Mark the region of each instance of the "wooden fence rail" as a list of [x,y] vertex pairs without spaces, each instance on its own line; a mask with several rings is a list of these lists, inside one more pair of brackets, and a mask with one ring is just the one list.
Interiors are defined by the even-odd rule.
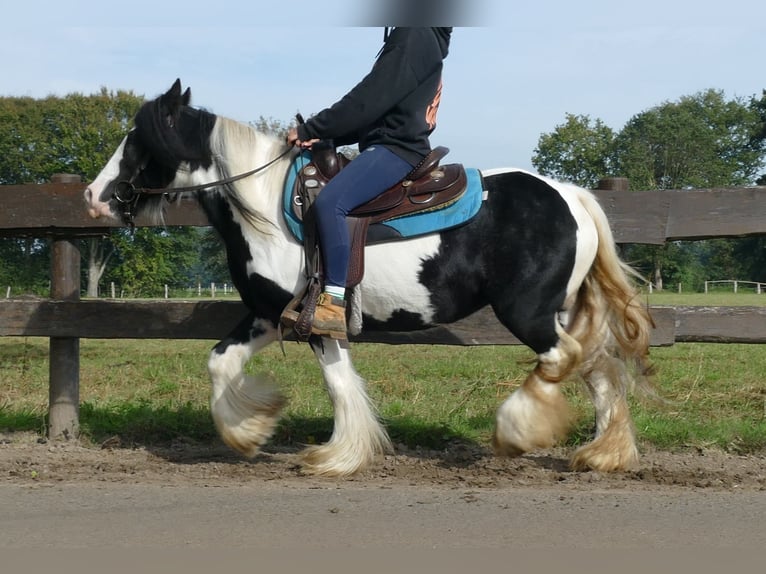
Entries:
[[[629,192],[601,189],[594,190],[611,223],[616,242],[623,243],[661,244],[672,240],[743,236],[766,233],[766,185],[746,188],[720,188],[684,190],[638,191]],[[73,237],[99,235],[120,224],[93,221],[85,214],[83,195],[84,184],[61,178],[49,184],[0,186],[0,235],[17,237],[55,234]],[[195,202],[186,200],[171,205],[167,211],[166,225],[207,226],[207,220]],[[151,226],[149,221],[138,219],[137,226]]]
[[[75,177],[63,175],[53,178],[51,184],[0,186],[0,237],[50,237],[52,242],[51,295],[49,299],[0,300],[0,336],[38,336],[50,338],[50,398],[49,437],[76,436],[79,423],[79,338],[139,338],[220,339],[230,331],[246,313],[242,303],[231,301],[160,301],[80,300],[80,262],[79,239],[107,234],[116,223],[95,222],[86,215],[82,195],[84,185]],[[617,243],[660,244],[672,240],[766,234],[766,187],[624,192],[625,182],[619,178],[602,184],[595,192],[608,217]],[[656,326],[652,336],[652,345],[670,345],[682,341],[766,343],[766,307],[651,307]],[[460,322],[413,333],[368,333],[351,339],[358,342],[470,345],[519,343],[496,320],[489,309],[485,308]],[[193,201],[179,201],[168,209],[166,225],[207,226],[205,216]],[[139,219],[136,224],[143,227],[151,223]]]

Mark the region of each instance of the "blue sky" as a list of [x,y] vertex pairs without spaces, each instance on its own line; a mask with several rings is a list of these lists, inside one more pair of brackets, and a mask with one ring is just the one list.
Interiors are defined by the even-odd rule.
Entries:
[[[566,113],[589,115],[618,130],[634,115],[657,105],[710,88],[723,90],[728,98],[758,96],[766,86],[764,63],[766,31],[766,3],[762,0],[642,0],[604,0],[515,2],[511,0],[467,0],[460,4],[450,54],[445,63],[444,86],[438,126],[431,143],[450,147],[449,160],[480,168],[515,166],[529,169],[538,138],[564,122]],[[150,98],[166,90],[178,76],[192,90],[193,104],[246,123],[261,116],[289,121],[298,110],[307,116],[334,102],[368,72],[382,41],[381,28],[351,26],[358,23],[372,23],[382,0],[325,0],[321,2],[257,0],[212,3],[190,0],[182,3],[139,0],[118,4],[83,0],[58,3],[32,0],[8,3],[3,9],[3,40],[0,44],[0,96],[34,96],[125,89]]]

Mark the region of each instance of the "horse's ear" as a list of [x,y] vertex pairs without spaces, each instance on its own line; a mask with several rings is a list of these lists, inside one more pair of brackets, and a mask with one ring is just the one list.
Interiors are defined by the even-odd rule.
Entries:
[[181,83],[180,78],[177,78],[171,87],[165,95],[169,98],[176,99],[181,95]]
[[182,104],[186,106],[188,106],[191,100],[191,91],[189,87],[187,87],[187,88],[183,94],[182,99]]
[[170,88],[160,99],[161,110],[166,126],[174,129],[176,121],[180,114],[180,108],[187,103],[185,99],[189,90],[182,97],[181,90],[181,84],[180,79],[177,79]]

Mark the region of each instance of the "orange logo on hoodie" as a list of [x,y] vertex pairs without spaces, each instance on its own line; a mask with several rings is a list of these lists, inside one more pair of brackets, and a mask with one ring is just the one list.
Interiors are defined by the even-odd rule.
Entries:
[[440,102],[442,87],[442,82],[440,81],[439,85],[434,98],[427,108],[425,118],[430,130],[435,129],[436,125],[437,114]]

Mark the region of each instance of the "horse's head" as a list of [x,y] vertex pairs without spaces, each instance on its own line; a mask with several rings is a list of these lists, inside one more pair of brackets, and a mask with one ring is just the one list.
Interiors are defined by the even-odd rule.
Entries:
[[89,214],[94,218],[105,217],[122,220],[126,224],[132,223],[134,217],[141,212],[152,212],[160,214],[163,195],[142,193],[143,189],[165,189],[173,184],[181,165],[186,164],[192,170],[210,165],[210,155],[198,133],[200,126],[200,112],[189,107],[190,89],[182,93],[180,79],[176,81],[168,91],[154,100],[144,103],[135,117],[134,125],[100,173],[86,189],[85,194]]

